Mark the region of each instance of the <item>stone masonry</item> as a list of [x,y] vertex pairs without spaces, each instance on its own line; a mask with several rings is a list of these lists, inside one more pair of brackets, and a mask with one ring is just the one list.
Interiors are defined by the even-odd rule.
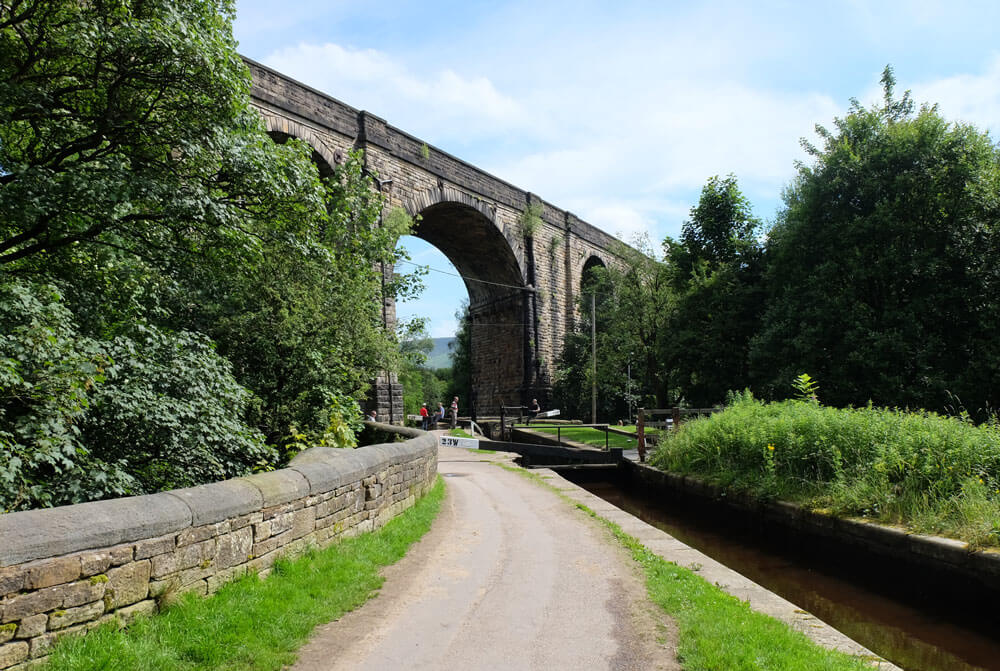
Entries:
[[326,546],[338,538],[376,529],[407,508],[434,484],[438,452],[434,436],[398,427],[397,432],[413,436],[409,441],[348,450],[314,448],[298,455],[286,469],[165,493],[0,515],[0,669],[21,671],[45,660],[51,646],[60,636],[87,631],[108,622],[127,623],[138,616],[155,613],[160,604],[182,592],[211,593],[226,583],[251,571],[265,578],[277,558],[297,555],[310,546]]
[[[501,404],[524,404],[536,397],[547,406],[554,361],[561,349],[564,335],[575,319],[584,266],[598,262],[608,267],[616,262],[619,241],[573,215],[425,143],[369,113],[355,109],[255,62],[246,60],[253,77],[252,100],[270,133],[278,140],[295,136],[311,145],[321,173],[327,173],[351,150],[362,149],[374,186],[387,195],[387,208],[400,207],[421,219],[415,234],[439,248],[459,270],[468,289],[472,319],[473,398],[460,401],[463,414],[474,400],[479,415],[496,414]],[[375,404],[379,416],[400,420],[402,411],[401,389],[389,371],[377,380]],[[541,224],[526,236],[521,216],[531,206],[540,213]],[[395,320],[395,306],[387,299],[384,312],[388,326]],[[441,298],[444,305],[457,305],[459,296]]]

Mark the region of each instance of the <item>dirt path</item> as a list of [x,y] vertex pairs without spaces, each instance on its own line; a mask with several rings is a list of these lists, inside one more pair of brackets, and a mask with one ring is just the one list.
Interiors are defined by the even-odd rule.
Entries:
[[676,669],[672,623],[647,600],[643,579],[636,565],[602,526],[547,489],[484,461],[484,455],[460,449],[440,448],[439,469],[448,486],[448,495],[433,529],[400,562],[385,571],[386,581],[379,595],[354,612],[316,630],[312,641],[302,649],[294,671],[421,669],[538,669],[543,671],[609,669]]

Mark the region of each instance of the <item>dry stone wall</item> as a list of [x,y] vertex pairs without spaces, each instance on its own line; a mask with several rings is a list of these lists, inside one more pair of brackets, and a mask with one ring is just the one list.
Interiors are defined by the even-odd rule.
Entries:
[[408,441],[348,450],[314,448],[298,455],[286,469],[165,493],[0,515],[0,669],[20,671],[44,659],[55,640],[69,633],[83,632],[112,620],[126,623],[139,615],[153,614],[163,600],[182,592],[212,593],[224,584],[251,571],[266,577],[277,558],[297,555],[310,546],[324,547],[339,538],[378,528],[410,506],[432,486],[437,468],[437,447],[433,435],[396,427],[382,427],[411,437]]

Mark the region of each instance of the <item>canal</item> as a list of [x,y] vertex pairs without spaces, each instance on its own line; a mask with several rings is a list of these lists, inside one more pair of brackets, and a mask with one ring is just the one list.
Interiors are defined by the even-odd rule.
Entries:
[[829,542],[765,526],[758,517],[736,512],[729,506],[708,504],[698,499],[687,500],[641,489],[627,480],[624,468],[594,469],[557,469],[561,475],[614,505],[668,533],[804,609],[880,655],[908,671],[967,671],[981,669],[1000,671],[1000,597],[966,581],[955,580],[876,555],[847,551]]

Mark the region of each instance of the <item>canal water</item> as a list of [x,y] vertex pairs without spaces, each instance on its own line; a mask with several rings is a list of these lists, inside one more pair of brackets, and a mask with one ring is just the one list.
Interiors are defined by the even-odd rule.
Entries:
[[986,593],[980,586],[954,581],[874,555],[862,556],[822,541],[764,527],[760,521],[734,512],[731,508],[636,492],[635,486],[627,485],[619,469],[558,469],[561,475],[627,512],[659,528],[815,615],[871,650],[908,671],[966,671],[982,669],[1000,671],[1000,594]]

